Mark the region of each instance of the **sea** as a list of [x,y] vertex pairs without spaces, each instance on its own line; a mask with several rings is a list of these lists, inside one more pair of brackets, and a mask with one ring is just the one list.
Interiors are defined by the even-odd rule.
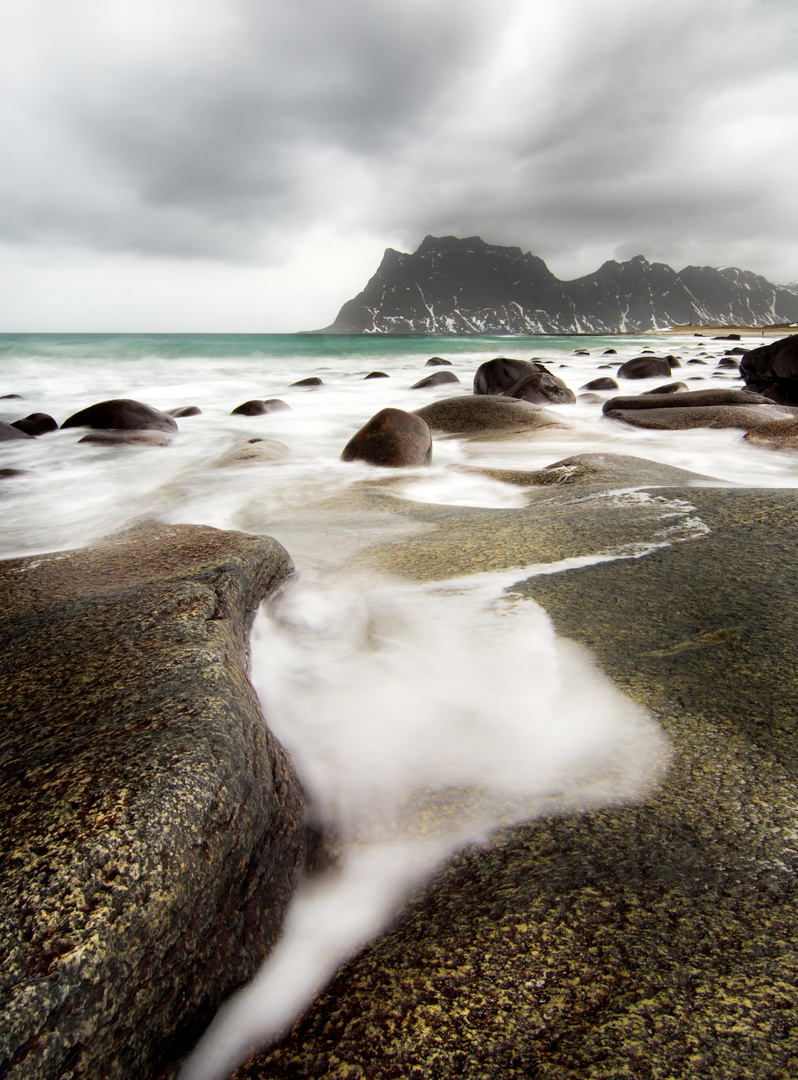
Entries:
[[[435,439],[430,467],[394,471],[404,482],[383,490],[397,498],[452,505],[524,509],[524,489],[451,466],[464,465],[532,470],[580,453],[619,453],[677,466],[735,487],[798,487],[798,454],[750,445],[738,430],[647,431],[606,419],[601,410],[609,392],[585,396],[584,385],[645,351],[681,358],[670,379],[621,381],[620,394],[639,393],[676,379],[693,389],[742,386],[737,370],[718,365],[730,348],[762,345],[760,333],[744,333],[740,342],[718,339],[708,333],[561,337],[116,334],[0,334],[0,419],[9,422],[38,411],[59,422],[88,405],[112,398],[134,398],[164,411],[196,405],[202,413],[178,420],[179,430],[169,447],[80,444],[83,429],[59,430],[33,440],[0,442],[0,559],[82,547],[140,520],[195,523],[273,537],[286,546],[297,568],[294,579],[262,607],[252,631],[252,676],[267,722],[289,751],[320,822],[340,839],[341,856],[334,872],[300,881],[279,943],[253,982],[228,1001],[181,1069],[181,1080],[220,1080],[252,1051],[280,1037],[343,963],[385,926],[405,899],[454,851],[466,844],[488,844],[496,829],[522,820],[642,798],[667,773],[669,744],[653,718],[611,686],[585,651],[557,637],[544,610],[509,589],[533,573],[557,573],[558,565],[474,573],[434,584],[392,579],[346,568],[351,556],[374,539],[368,522],[313,511],[386,471],[339,460],[344,444],[374,414],[388,405],[410,411],[437,399],[470,393],[476,367],[497,355],[540,360],[577,393],[577,404],[549,407],[570,425],[529,440]],[[277,440],[288,450],[280,462],[221,464],[230,453],[252,439]],[[455,791],[460,802],[433,830],[419,830],[412,809]],[[279,398],[290,408],[260,416],[231,415],[244,400]],[[429,389],[412,389],[425,376],[446,369],[460,380]],[[582,562],[631,556],[619,552],[584,552]],[[315,389],[292,385],[313,375],[322,381]],[[427,366],[433,356],[450,361],[448,366]]]

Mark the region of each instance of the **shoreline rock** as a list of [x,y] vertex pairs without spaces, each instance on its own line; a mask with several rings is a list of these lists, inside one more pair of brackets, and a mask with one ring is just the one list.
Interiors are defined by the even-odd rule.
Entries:
[[268,729],[246,672],[249,626],[260,601],[291,575],[291,559],[274,540],[195,526],[145,525],[89,548],[0,562],[4,604],[0,619],[0,712],[2,873],[0,995],[0,1074],[18,1078],[155,1076],[188,1049],[224,997],[251,976],[276,939],[304,852],[303,796],[289,758]]

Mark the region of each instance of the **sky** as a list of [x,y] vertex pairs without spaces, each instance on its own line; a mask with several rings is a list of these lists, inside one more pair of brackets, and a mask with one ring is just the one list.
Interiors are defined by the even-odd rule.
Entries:
[[643,256],[672,265],[739,265],[777,282],[798,281],[798,5],[794,0],[0,0],[0,331],[289,332],[326,326],[375,271],[387,246],[412,252],[427,234],[480,237],[538,254],[564,280],[592,272],[607,260]]

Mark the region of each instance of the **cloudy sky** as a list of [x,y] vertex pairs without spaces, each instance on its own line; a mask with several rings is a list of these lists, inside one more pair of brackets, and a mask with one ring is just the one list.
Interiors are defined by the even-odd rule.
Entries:
[[798,280],[798,7],[795,0],[0,0],[0,330],[290,331],[326,326],[374,272],[387,246],[413,251],[426,234],[470,236],[533,251],[562,279],[592,272],[605,260],[641,254],[680,268],[690,263],[742,266],[776,281]]

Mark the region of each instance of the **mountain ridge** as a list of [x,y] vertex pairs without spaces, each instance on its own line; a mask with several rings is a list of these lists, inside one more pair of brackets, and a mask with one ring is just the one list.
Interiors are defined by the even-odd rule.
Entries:
[[751,272],[732,267],[688,266],[678,273],[665,263],[650,263],[641,254],[623,262],[608,259],[592,274],[569,280],[558,280],[541,258],[516,246],[489,245],[479,237],[427,236],[412,254],[387,248],[375,274],[359,294],[343,304],[334,322],[319,333],[449,334],[588,333],[646,332],[671,326],[696,324],[761,326],[798,321],[798,294]]

